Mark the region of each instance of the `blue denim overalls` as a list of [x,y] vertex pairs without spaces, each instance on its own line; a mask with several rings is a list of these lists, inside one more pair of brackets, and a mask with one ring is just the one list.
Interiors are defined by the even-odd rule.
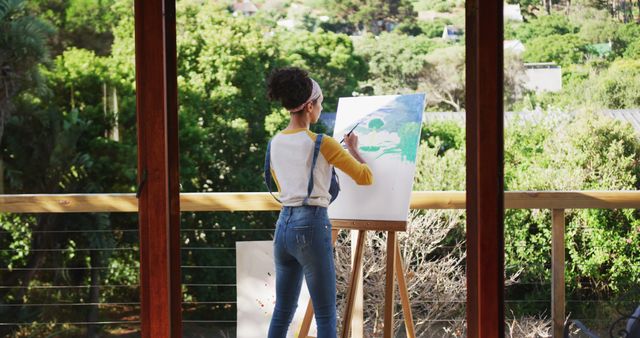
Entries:
[[[276,272],[276,302],[268,333],[268,338],[285,338],[296,309],[304,275],[312,301],[317,325],[318,338],[335,338],[337,329],[336,320],[336,279],[330,221],[325,207],[307,205],[308,199],[313,189],[313,173],[322,135],[318,135],[314,153],[307,195],[302,206],[283,206],[280,212],[273,241]],[[268,146],[266,162],[269,161],[270,151]]]

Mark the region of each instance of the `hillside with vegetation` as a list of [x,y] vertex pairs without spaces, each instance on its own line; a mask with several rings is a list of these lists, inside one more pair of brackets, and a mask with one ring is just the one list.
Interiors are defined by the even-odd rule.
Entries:
[[[464,1],[455,0],[257,0],[253,2],[178,0],[177,5],[177,44],[181,191],[186,192],[265,192],[261,174],[267,140],[286,125],[287,112],[266,99],[265,78],[274,68],[293,65],[308,69],[324,90],[326,112],[336,111],[339,97],[427,92],[427,111],[464,111]],[[83,193],[133,193],[137,187],[133,0],[0,0],[0,194]],[[522,21],[505,19],[505,39],[521,41],[524,52],[505,51],[505,109],[511,111],[540,111],[542,120],[508,123],[505,133],[505,186],[507,190],[638,190],[640,186],[640,134],[628,124],[604,116],[602,109],[640,109],[640,0],[509,0],[510,5],[519,5]],[[0,213],[0,323],[40,323],[0,327],[0,337],[135,337],[136,328],[124,330],[125,325],[58,324],[138,319],[138,257],[137,216],[128,213],[20,214]],[[572,210],[567,212],[567,311],[604,331],[617,318],[621,300],[640,302],[640,212],[636,209]],[[234,332],[236,289],[235,284],[235,241],[271,239],[276,216],[274,212],[183,213],[181,219],[184,266],[221,266],[227,269],[182,269],[185,320],[215,320],[213,332]],[[400,236],[408,264],[418,332],[455,337],[464,332],[464,212],[423,211],[412,216],[412,236]],[[550,210],[508,210],[505,223],[508,324],[514,337],[523,337],[532,327],[548,333],[550,288]],[[465,127],[447,121],[423,125],[415,190],[464,190]],[[551,63],[562,68],[562,89],[554,92],[536,91],[526,87],[527,64]],[[371,257],[367,278],[374,282],[367,290],[367,337],[379,336],[380,304],[376,300],[384,279],[377,275],[384,261]],[[29,304],[86,303],[91,305],[54,311]],[[348,259],[339,259],[338,270],[345,274]],[[130,305],[100,308],[99,303]],[[373,236],[371,246],[380,245],[380,238]],[[51,289],[60,284],[80,287]],[[206,330],[192,325],[189,332]]]

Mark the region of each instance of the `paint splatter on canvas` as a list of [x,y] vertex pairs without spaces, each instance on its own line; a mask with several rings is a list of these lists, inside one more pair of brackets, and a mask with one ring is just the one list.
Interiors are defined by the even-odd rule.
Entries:
[[[236,269],[237,291],[237,336],[247,338],[264,338],[267,334],[275,302],[275,269],[273,259],[273,245],[271,241],[245,241],[236,243]],[[296,313],[290,327],[288,338],[295,338],[300,329],[309,298],[307,286],[303,283]],[[309,334],[315,335],[315,321]]]

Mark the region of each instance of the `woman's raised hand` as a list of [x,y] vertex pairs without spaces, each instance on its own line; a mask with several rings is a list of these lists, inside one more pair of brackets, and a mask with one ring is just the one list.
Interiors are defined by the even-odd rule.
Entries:
[[358,150],[358,137],[354,132],[350,132],[352,133],[345,135],[344,140],[346,147],[349,152],[355,159],[361,163],[365,163],[364,159],[360,154]]
[[358,148],[358,137],[355,132],[351,132],[350,134],[346,134],[344,137],[344,141],[346,146],[349,150],[357,150]]

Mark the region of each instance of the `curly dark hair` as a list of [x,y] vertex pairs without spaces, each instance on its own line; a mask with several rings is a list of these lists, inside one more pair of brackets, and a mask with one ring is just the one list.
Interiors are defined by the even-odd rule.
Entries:
[[312,83],[307,71],[296,67],[286,67],[277,69],[273,71],[267,80],[267,94],[269,99],[273,101],[280,101],[283,106],[288,109],[294,108],[304,103],[310,97],[312,90]]

